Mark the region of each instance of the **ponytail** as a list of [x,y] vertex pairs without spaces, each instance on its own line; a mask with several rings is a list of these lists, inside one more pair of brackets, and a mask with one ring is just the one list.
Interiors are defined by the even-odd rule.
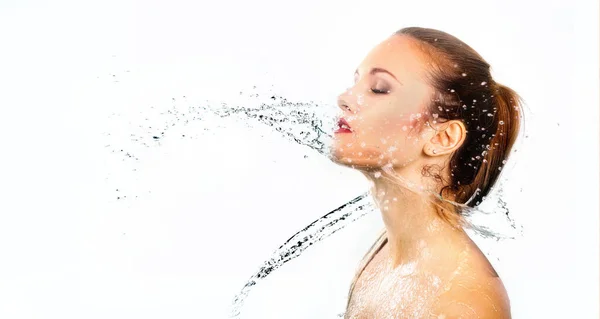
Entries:
[[491,190],[497,181],[502,169],[505,165],[514,144],[518,136],[521,125],[522,111],[522,99],[515,91],[499,83],[492,82],[493,102],[492,104],[496,110],[494,122],[495,131],[488,145],[486,145],[481,165],[470,187],[472,189],[470,198],[466,204],[472,207],[478,205]]

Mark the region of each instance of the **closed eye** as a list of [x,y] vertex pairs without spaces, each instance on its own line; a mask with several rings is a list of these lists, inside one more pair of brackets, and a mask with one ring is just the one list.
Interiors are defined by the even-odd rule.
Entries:
[[374,88],[372,88],[371,91],[376,94],[385,94],[389,93],[389,90],[382,90]]

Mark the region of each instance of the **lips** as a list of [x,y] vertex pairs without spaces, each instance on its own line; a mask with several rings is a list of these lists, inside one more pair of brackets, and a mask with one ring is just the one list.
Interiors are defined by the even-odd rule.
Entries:
[[352,132],[351,128],[347,122],[344,118],[340,118],[338,122],[338,129],[333,133],[352,133]]

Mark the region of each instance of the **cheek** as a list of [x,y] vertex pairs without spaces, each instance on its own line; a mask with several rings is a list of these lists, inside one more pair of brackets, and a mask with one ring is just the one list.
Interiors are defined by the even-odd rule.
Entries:
[[420,112],[400,112],[395,109],[388,112],[378,112],[365,119],[361,124],[361,129],[358,135],[358,138],[374,146],[394,145],[398,146],[419,140],[418,132],[423,125],[424,114]]

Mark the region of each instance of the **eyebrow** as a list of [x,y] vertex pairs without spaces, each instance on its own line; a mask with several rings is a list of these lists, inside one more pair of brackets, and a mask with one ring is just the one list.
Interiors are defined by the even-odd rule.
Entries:
[[[374,68],[372,68],[369,72],[369,74],[373,75],[377,73],[386,73],[396,80],[396,81],[402,85],[404,84],[398,80],[392,73],[385,69],[376,67]],[[356,70],[354,75],[358,75],[359,74],[358,70]]]

